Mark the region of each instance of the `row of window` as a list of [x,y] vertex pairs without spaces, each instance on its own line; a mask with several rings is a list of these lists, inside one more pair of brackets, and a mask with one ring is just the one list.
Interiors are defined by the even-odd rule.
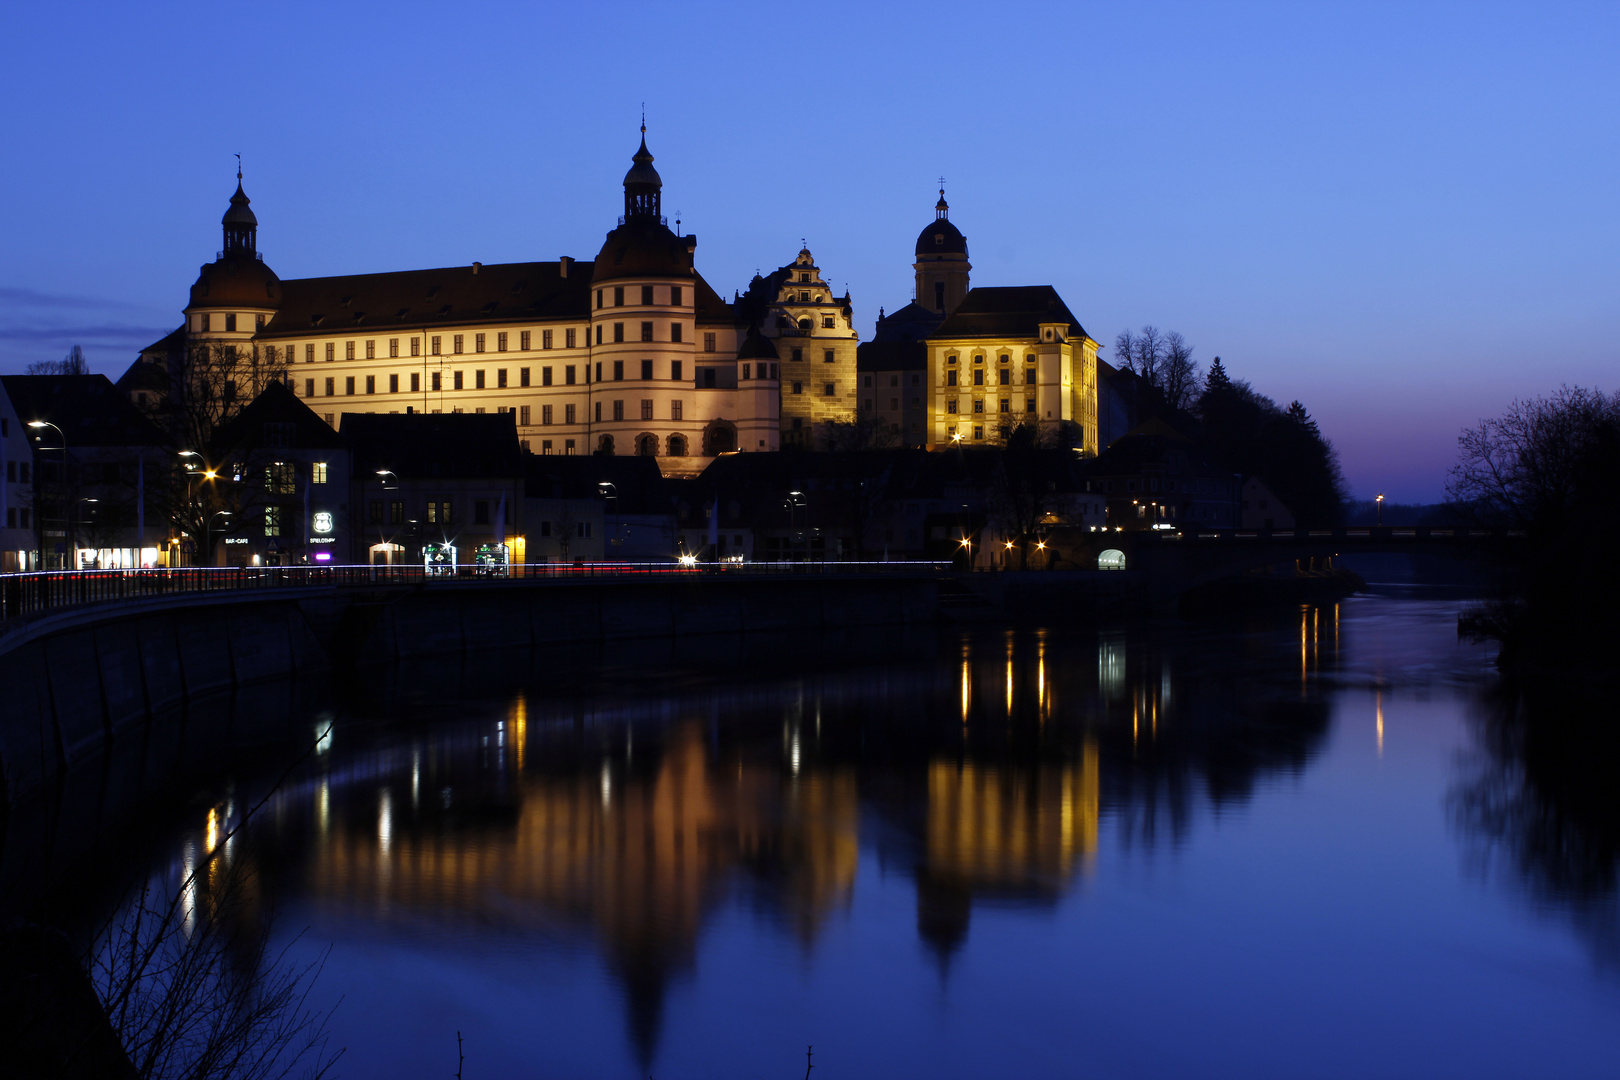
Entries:
[[[466,334],[450,335],[450,355],[463,355],[466,351]],[[356,360],[363,343],[357,340],[344,341],[344,360]],[[672,321],[669,325],[669,341],[676,344],[684,342],[684,324]],[[550,350],[556,347],[555,330],[540,330],[540,350]],[[488,334],[480,332],[472,334],[474,354],[488,352]],[[654,321],[640,322],[640,342],[656,341]],[[443,335],[431,335],[428,339],[429,355],[444,355]],[[525,330],[518,333],[518,351],[532,351],[532,331]],[[616,322],[612,324],[612,342],[623,343],[626,339],[626,323]],[[577,348],[577,327],[563,330],[563,348]],[[509,332],[495,333],[495,352],[509,352]],[[364,359],[377,359],[377,339],[363,339]],[[387,338],[387,357],[400,358],[401,338]],[[704,352],[717,352],[717,336],[715,332],[704,332]],[[336,360],[337,341],[324,342],[323,359],[329,362]],[[312,363],[316,360],[316,342],[303,345],[303,362]],[[422,338],[412,337],[408,340],[409,356],[420,357]],[[284,345],[288,362],[293,362],[297,352],[297,344]],[[604,345],[604,325],[597,325],[594,343]]]
[[[803,349],[799,347],[793,347],[790,352],[790,360],[794,362],[803,362],[805,358]],[[823,362],[828,363],[833,363],[836,359],[835,350],[831,349],[827,349],[823,351]]]
[[[830,397],[836,396],[836,383],[832,382],[823,383],[823,396]],[[804,383],[795,381],[791,383],[791,392],[795,395],[801,395],[805,393],[804,387]]]
[[[901,377],[897,374],[888,374],[888,386],[898,388],[901,384]],[[874,376],[869,374],[863,377],[863,388],[870,389],[874,386]],[[916,387],[921,385],[921,374],[911,374],[910,379],[910,385]],[[881,379],[882,375],[877,377]]]
[[[1016,399],[1000,399],[999,408],[1000,413],[1009,413],[1013,411],[1012,406]],[[958,399],[947,399],[946,406],[946,412],[951,415],[958,412]],[[985,413],[985,401],[981,399],[973,399],[973,413]],[[1025,399],[1025,412],[1036,412],[1036,399],[1032,397]]]
[[[344,376],[344,396],[354,396],[363,377],[364,395],[378,394],[378,375]],[[409,387],[402,392],[421,393],[421,373],[412,372],[407,374],[408,384],[402,383],[401,373],[392,373],[387,376],[387,393],[401,393],[403,385]],[[563,365],[563,386],[577,385],[580,365]],[[643,381],[655,381],[655,361],[641,360],[639,378]],[[626,361],[612,361],[610,370],[612,381],[626,381]],[[451,390],[460,391],[467,389],[464,370],[455,370],[450,373]],[[445,390],[442,372],[430,372],[428,381],[431,393]],[[550,365],[540,368],[540,387],[554,386],[554,369]],[[670,381],[684,381],[684,363],[678,360],[670,362]],[[495,369],[494,389],[504,389],[509,387],[508,369]],[[517,387],[531,387],[531,368],[517,368]],[[487,389],[486,370],[474,369],[472,389]],[[317,397],[317,379],[307,377],[303,381],[305,398]],[[324,396],[337,396],[337,377],[325,377],[324,382]],[[595,374],[596,382],[603,381],[603,362],[597,362]],[[704,373],[709,377],[705,385],[713,386],[712,369]],[[587,385],[591,382],[589,365],[584,365]]]
[[[640,306],[655,306],[655,286],[643,284],[640,288]],[[668,286],[669,306],[676,307],[682,306],[684,293],[682,286]],[[626,305],[626,286],[616,286],[611,289],[612,307],[622,307]],[[596,308],[602,309],[605,305],[606,288],[602,287],[595,290]]]
[[[203,312],[198,315],[196,321],[196,329],[201,332],[211,332],[214,328],[213,313]],[[222,313],[221,323],[223,332],[238,332],[238,318],[237,313]],[[265,327],[266,316],[258,313],[255,317],[255,330],[261,330]]]
[[[999,354],[998,362],[1004,365],[1011,362],[1010,354]],[[985,356],[981,354],[975,354],[972,361],[977,365],[985,363]],[[1032,365],[1038,361],[1034,354],[1027,354],[1024,359],[1025,363]],[[953,354],[946,357],[947,364],[958,364],[958,356]]]
[[[1000,385],[1012,385],[1014,372],[1009,369],[1004,368],[997,372],[998,378],[995,382]],[[981,386],[986,385],[986,371],[977,369],[972,372],[972,385]],[[1024,373],[1024,385],[1036,385],[1036,368],[1027,368]],[[946,370],[946,386],[958,386],[958,372],[954,370]]]
[[[815,328],[813,319],[808,317],[800,317],[796,324],[798,331],[811,331]],[[786,315],[778,315],[776,324],[779,329],[792,329],[795,325],[793,319]],[[834,316],[828,315],[822,317],[822,327],[828,329],[836,329],[836,320]]]
[[[296,494],[296,480],[298,465],[292,462],[273,462],[265,466],[265,490],[271,494]],[[314,462],[309,465],[311,484],[324,484],[328,482],[328,462]]]
[[[372,525],[406,525],[404,500],[388,500],[374,499],[367,502],[367,524]],[[431,524],[453,524],[455,520],[454,501],[445,497],[426,500],[422,519]],[[492,521],[491,506],[502,506],[501,501],[484,499],[472,500],[473,510],[473,525],[490,525]],[[504,505],[504,524],[512,525],[512,504],[508,501]]]

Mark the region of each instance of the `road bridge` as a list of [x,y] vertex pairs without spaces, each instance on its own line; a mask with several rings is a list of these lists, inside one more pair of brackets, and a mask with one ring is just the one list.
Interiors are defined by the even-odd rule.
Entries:
[[1280,565],[1292,565],[1305,570],[1329,568],[1336,557],[1354,554],[1405,554],[1436,553],[1474,562],[1518,534],[1505,530],[1459,528],[1374,526],[1286,530],[1177,530],[1103,531],[1060,530],[1050,541],[1064,559],[1079,566],[1120,569],[1140,575],[1148,598],[1157,603],[1212,582]]

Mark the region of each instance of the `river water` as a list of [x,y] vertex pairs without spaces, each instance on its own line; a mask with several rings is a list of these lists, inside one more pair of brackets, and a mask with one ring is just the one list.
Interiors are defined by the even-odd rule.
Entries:
[[[289,726],[157,837],[164,874],[176,880],[267,788],[302,739],[316,743],[222,855],[252,863],[259,900],[295,959],[329,954],[311,1000],[339,1004],[330,1025],[345,1076],[451,1076],[461,1033],[468,1076],[740,1078],[800,1076],[812,1043],[817,1077],[1598,1077],[1620,1072],[1620,978],[1612,836],[1547,837],[1546,783],[1504,748],[1489,649],[1456,639],[1457,602],[1406,593],[1240,621],[1045,629],[968,628],[829,640],[709,641],[570,657],[477,657],[387,672],[366,687],[293,694]],[[1558,818],[1556,832],[1604,825]],[[264,705],[222,701],[220,715]]]

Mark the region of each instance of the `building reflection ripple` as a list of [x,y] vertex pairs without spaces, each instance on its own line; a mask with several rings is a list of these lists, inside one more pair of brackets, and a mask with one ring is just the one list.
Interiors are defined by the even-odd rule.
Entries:
[[[671,694],[669,674],[564,687],[518,665],[505,688],[483,668],[474,688],[447,672],[438,695],[421,693],[427,674],[411,671],[412,691],[322,723],[308,772],[280,795],[264,824],[268,888],[398,935],[556,936],[595,943],[625,991],[632,1040],[643,1062],[652,1060],[670,982],[695,965],[704,926],[726,905],[747,901],[808,952],[855,896],[863,850],[915,882],[918,938],[945,965],[968,938],[976,903],[1046,908],[1061,902],[1090,871],[1110,819],[1120,843],[1151,843],[1186,832],[1205,808],[1246,798],[1264,773],[1300,769],[1321,744],[1328,718],[1310,677],[1325,651],[1314,647],[1320,621],[1312,615],[1268,629],[1265,649],[1242,636],[1027,631],[948,635],[864,666],[686,673]],[[1301,633],[1302,689],[1288,643]],[[1255,663],[1276,664],[1270,678],[1254,678]]]

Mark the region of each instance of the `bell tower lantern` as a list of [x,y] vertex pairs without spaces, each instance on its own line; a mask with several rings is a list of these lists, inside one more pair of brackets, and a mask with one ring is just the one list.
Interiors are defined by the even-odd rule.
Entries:
[[949,208],[942,186],[936,208],[935,219],[919,234],[915,249],[916,303],[920,306],[946,316],[959,305],[969,290],[970,266],[965,236],[949,221]]

